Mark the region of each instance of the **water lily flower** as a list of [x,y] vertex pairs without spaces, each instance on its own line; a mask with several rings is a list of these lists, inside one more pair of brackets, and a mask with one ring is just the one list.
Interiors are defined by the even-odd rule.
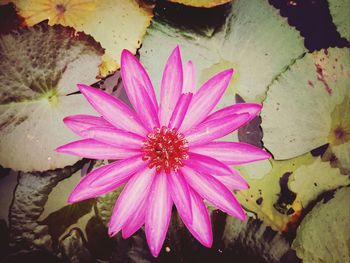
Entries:
[[195,67],[190,61],[183,67],[179,47],[175,47],[166,64],[162,78],[159,105],[152,84],[144,68],[129,51],[123,50],[121,60],[121,72],[124,86],[133,109],[117,98],[102,91],[79,83],[78,88],[101,117],[82,115],[69,116],[64,119],[66,125],[83,139],[69,143],[56,149],[59,152],[94,159],[119,160],[93,170],[83,178],[68,197],[68,203],[77,202],[104,194],[126,184],[116,203],[108,227],[109,235],[112,236],[121,231],[124,238],[129,237],[144,225],[147,241],[153,256],[158,256],[165,239],[174,203],[185,225],[197,240],[205,246],[212,247],[212,232],[209,214],[203,200],[207,201],[219,209],[242,220],[245,220],[245,213],[231,191],[249,188],[246,182],[230,165],[238,165],[270,158],[268,153],[257,147],[242,143],[216,140],[236,130],[256,116],[261,111],[261,105],[253,103],[238,103],[213,112],[215,107],[223,95],[233,74],[233,69],[222,71],[211,78],[196,91],[195,86]]

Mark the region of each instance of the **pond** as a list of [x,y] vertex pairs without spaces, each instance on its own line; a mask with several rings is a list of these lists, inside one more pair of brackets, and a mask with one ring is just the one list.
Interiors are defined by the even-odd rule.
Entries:
[[163,262],[269,262],[350,262],[350,206],[350,45],[349,0],[248,0],[84,0],[0,1],[0,262],[128,262],[132,263]]

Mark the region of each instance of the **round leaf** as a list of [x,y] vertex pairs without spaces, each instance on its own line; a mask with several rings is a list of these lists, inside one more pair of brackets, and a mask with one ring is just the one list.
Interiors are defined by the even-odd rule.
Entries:
[[350,41],[350,22],[349,15],[350,5],[350,1],[346,0],[328,0],[331,16],[332,14],[334,24],[336,25],[337,29],[341,36],[345,38],[349,41]]
[[189,6],[198,7],[202,7],[209,8],[224,4],[230,2],[230,0],[168,0],[171,2],[177,3]]
[[14,0],[20,15],[24,18],[26,23],[30,26],[34,25],[46,19],[49,19],[49,25],[59,24],[73,27],[78,31],[82,31],[89,34],[104,47],[106,53],[103,58],[103,62],[100,67],[101,74],[104,76],[120,67],[120,55],[122,50],[127,49],[134,53],[140,46],[143,37],[152,17],[152,10],[149,8],[141,7],[136,0],[107,0],[103,1],[91,0],[76,1],[78,0],[59,1],[45,0],[41,1],[21,0]]
[[140,52],[141,61],[148,71],[157,89],[160,88],[161,75],[168,55],[175,46],[179,43],[184,61],[192,60],[197,68],[200,85],[215,73],[231,67],[235,68],[235,74],[226,94],[220,103],[220,107],[234,103],[234,94],[238,93],[247,101],[261,101],[264,97],[267,87],[273,79],[277,75],[288,65],[305,51],[302,39],[297,31],[288,25],[287,20],[279,15],[278,11],[269,5],[267,1],[254,0],[250,1],[236,0],[232,4],[223,25],[219,27],[200,28],[194,31],[185,26],[173,27],[165,21],[166,17],[155,19],[148,30]]
[[348,228],[350,220],[350,207],[348,203],[350,199],[350,188],[343,188],[336,191],[334,198],[326,203],[322,202],[318,203],[304,219],[298,229],[296,238],[292,245],[296,251],[297,255],[302,259],[304,263],[343,262],[350,262],[350,237]]
[[349,177],[341,174],[338,168],[332,168],[329,162],[322,162],[321,158],[317,158],[312,164],[308,165],[304,165],[298,168],[291,176],[291,180],[289,180],[289,185],[291,190],[299,195],[299,198],[304,209],[310,202],[314,200],[322,193],[329,190],[335,189],[340,186],[344,186],[350,183]]
[[260,172],[261,166],[265,164],[262,162],[254,167],[248,166],[248,170],[245,165],[238,168],[239,172],[245,177],[250,187],[250,189],[238,191],[236,196],[245,209],[254,213],[259,219],[263,221],[273,229],[277,231],[288,231],[288,224],[296,222],[300,215],[302,208],[298,196],[289,190],[288,185],[290,177],[300,166],[309,164],[313,162],[315,158],[310,155],[312,154],[308,154],[286,161],[271,161],[272,168],[267,174],[262,177],[250,176]]
[[[344,144],[350,140],[350,70],[349,49],[332,48],[328,50],[324,50],[308,54],[297,61],[270,86],[262,112],[262,126],[264,134],[263,141],[265,147],[271,151],[275,159],[288,159],[300,155],[329,142],[331,147]],[[342,152],[349,157],[345,160],[350,160],[350,147]]]
[[76,135],[66,128],[62,120],[66,116],[76,114],[95,114],[81,94],[70,94],[78,91],[76,87],[76,83],[83,83],[90,84],[96,81],[95,77],[98,73],[98,66],[101,60],[102,51],[100,46],[90,38],[81,33],[77,34],[73,29],[60,26],[50,27],[45,24],[40,24],[34,27],[0,37],[0,126],[0,165],[16,170],[29,171],[41,171],[59,168],[73,164],[81,158],[57,153],[54,149],[61,145],[77,139]]

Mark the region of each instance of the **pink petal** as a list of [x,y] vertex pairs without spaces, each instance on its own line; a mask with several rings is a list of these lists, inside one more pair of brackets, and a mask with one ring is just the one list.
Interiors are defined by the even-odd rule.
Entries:
[[196,89],[196,70],[194,64],[191,62],[193,61],[188,61],[185,66],[184,68],[183,77],[184,75],[183,88],[183,93],[195,93]]
[[185,116],[192,98],[193,94],[192,93],[188,93],[186,94],[182,94],[179,99],[177,103],[170,119],[169,126],[169,128],[175,128],[179,129]]
[[147,74],[142,66],[134,56],[127,50],[123,50],[121,58],[121,72],[124,86],[128,97],[130,101],[138,115],[140,119],[150,131],[155,127],[159,127],[159,122],[157,114],[157,106],[155,98],[154,90],[152,85]]
[[248,120],[248,122],[258,115],[262,109],[262,105],[255,103],[237,103],[223,108],[213,113],[207,117],[204,121],[208,121],[216,119],[220,119],[229,116],[233,114],[238,114],[247,113],[251,116]]
[[63,120],[66,126],[70,128],[73,132],[82,137],[84,137],[85,136],[81,133],[85,130],[94,127],[113,127],[112,125],[101,117],[99,117],[88,115],[70,115],[72,116],[65,117]]
[[197,91],[192,100],[190,104],[188,112],[181,127],[181,131],[186,131],[203,121],[214,108],[217,104],[223,95],[225,91],[228,86],[233,73],[233,69],[229,69],[219,73],[214,76],[210,79]]
[[248,189],[249,187],[248,183],[246,181],[239,173],[239,172],[233,169],[232,170],[233,174],[227,175],[222,175],[210,174],[224,185],[230,190],[239,190]]
[[219,176],[222,175],[230,175],[233,173],[230,167],[223,163],[211,157],[190,152],[189,154],[189,158],[190,159],[186,160],[185,164],[193,168],[193,169],[202,173],[211,174],[215,174]]
[[242,220],[246,219],[245,218],[245,213],[236,199],[233,195],[231,191],[216,179],[209,175],[199,173],[187,166],[183,166],[181,170],[190,186],[202,197],[207,200],[222,211],[234,216]]
[[169,57],[164,70],[161,84],[160,99],[160,111],[159,113],[161,125],[166,125],[168,124],[176,104],[181,94],[183,82],[183,74],[181,57],[178,45],[173,51]]
[[137,112],[140,119],[143,123],[148,129],[150,131],[152,131],[154,127],[159,127],[159,121],[158,117],[157,108],[154,107],[150,98],[145,89],[139,83],[138,94],[138,100],[136,101],[137,105],[135,107],[134,105],[136,112]]
[[234,131],[242,126],[249,118],[249,114],[245,113],[244,114],[234,115],[228,116],[221,119],[217,119],[205,122],[200,124],[194,128],[186,132],[185,134],[190,146],[198,145],[207,143],[218,138],[224,137],[226,135]]
[[180,214],[181,217],[185,225],[196,239],[203,245],[210,248],[212,246],[213,238],[210,217],[208,211],[201,197],[194,191],[190,189],[190,194],[192,210],[192,216],[193,220],[188,222],[188,219]]
[[191,152],[210,156],[226,164],[231,165],[239,165],[256,161],[263,160],[271,158],[271,155],[267,152],[255,146],[249,144],[234,142],[211,142],[206,144],[197,146],[191,147]]
[[135,105],[139,105],[139,87],[137,83],[141,84],[141,86],[145,89],[147,94],[148,94],[152,104],[156,110],[158,106],[153,86],[146,71],[142,65],[133,54],[129,51],[124,49],[121,56],[121,71],[123,83],[127,94],[129,99],[131,103],[136,109]]
[[122,237],[125,239],[131,236],[137,231],[141,228],[145,221],[145,216],[147,204],[146,206],[147,197],[142,204],[137,208],[137,210],[132,217],[130,217],[124,225],[122,229]]
[[116,127],[123,130],[132,132],[140,135],[144,135],[148,134],[147,130],[143,126],[134,112],[124,103],[120,100],[113,96],[102,91],[82,84],[77,85],[81,92],[95,109],[98,112],[102,115],[105,119]]
[[108,231],[110,236],[117,234],[122,228],[128,220],[128,219],[134,215],[137,210],[148,196],[153,182],[156,175],[155,173],[155,169],[151,169],[147,168],[141,169],[129,180],[119,197],[113,210],[111,218],[109,223],[109,227]]
[[192,222],[192,213],[190,196],[189,191],[189,187],[186,181],[182,175],[178,173],[172,172],[171,173],[167,175],[168,179],[170,193],[176,207],[179,212],[179,214],[189,222]]
[[146,212],[145,222],[145,226],[146,238],[150,249],[153,256],[157,257],[160,251],[165,239],[171,216],[172,202],[168,185],[167,180],[167,175],[163,172],[159,173],[161,174],[157,174],[152,187],[148,201],[148,208]]
[[98,127],[96,128],[92,128],[85,130],[82,134],[97,141],[111,145],[116,147],[128,149],[141,149],[142,144],[145,139],[142,137],[133,133],[128,132],[111,127]]
[[240,175],[237,171],[231,168],[225,164],[215,159],[208,156],[193,153],[189,153],[189,157],[185,164],[198,172],[210,175],[214,177],[222,183],[231,190],[247,189],[249,186],[245,180]]
[[72,203],[84,200],[98,196],[106,193],[115,189],[124,183],[137,171],[144,168],[146,164],[141,158],[141,156],[137,156],[127,159],[123,160],[114,162],[110,164],[100,167],[85,175],[79,183],[74,189],[71,193],[68,199],[68,203]]
[[132,149],[127,149],[119,148],[103,143],[97,141],[93,139],[84,139],[82,140],[75,141],[59,147],[55,150],[58,152],[78,156],[85,158],[96,159],[107,159],[111,160],[128,158],[139,154],[139,151]]

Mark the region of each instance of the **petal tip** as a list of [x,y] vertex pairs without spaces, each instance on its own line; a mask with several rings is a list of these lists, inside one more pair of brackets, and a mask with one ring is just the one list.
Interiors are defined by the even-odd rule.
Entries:
[[129,59],[132,58],[134,58],[134,56],[129,50],[125,49],[122,50],[121,59],[121,65],[123,69],[124,62]]
[[71,119],[71,116],[67,116],[63,118],[63,122],[66,124],[71,121],[72,117]]
[[117,231],[111,230],[110,226],[108,229],[108,234],[110,238],[114,236],[119,232]]
[[60,146],[53,150],[59,153],[65,153],[66,152],[65,148],[64,144],[63,146]]
[[150,246],[150,250],[153,257],[157,258],[160,252],[161,248],[157,248],[152,246]]
[[225,70],[222,72],[224,76],[224,77],[231,78],[232,76],[235,72],[236,71],[232,68],[228,68],[230,69]]
[[266,151],[265,151],[267,154],[268,158],[273,158],[272,154]]
[[68,197],[67,200],[68,203],[71,204],[79,202],[86,200],[90,198],[92,198],[92,196],[89,196],[82,194],[82,188],[80,184],[78,184],[72,191]]
[[79,200],[78,201],[72,192],[67,199],[67,203],[72,204],[78,202]]
[[125,239],[129,238],[131,236],[123,230],[122,231],[122,238]]
[[176,50],[176,52],[180,53],[180,48],[179,44],[175,44],[177,45],[175,46],[174,51]]
[[256,116],[261,112],[263,105],[258,103],[243,103],[250,106],[252,110],[250,113],[255,117]]
[[213,244],[213,239],[211,238],[213,237],[209,238],[206,240],[202,240],[201,243],[202,245],[208,248],[211,248]]
[[173,50],[170,56],[170,57],[174,57],[173,56],[177,58],[181,61],[181,54],[179,45],[177,44]]
[[84,84],[78,84],[76,85],[81,92],[82,92],[89,87],[90,86],[88,86]]
[[238,212],[237,210],[237,214],[236,212],[235,217],[242,221],[244,221],[246,218],[246,214],[241,206]]
[[237,190],[245,190],[250,189],[250,187],[248,183],[246,182],[240,182],[240,185],[238,187],[240,188]]

